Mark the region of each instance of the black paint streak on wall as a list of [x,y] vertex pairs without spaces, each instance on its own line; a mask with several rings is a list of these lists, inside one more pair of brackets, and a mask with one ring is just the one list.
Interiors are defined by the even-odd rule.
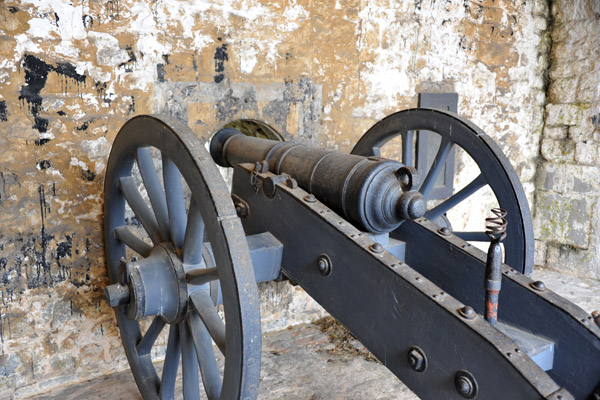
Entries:
[[233,95],[233,89],[230,88],[222,98],[218,101],[216,106],[217,110],[217,120],[222,121],[231,121],[237,113],[242,110],[251,110],[258,111],[257,100],[257,96],[254,88],[250,88],[246,91],[244,93],[242,97],[237,97]]
[[37,167],[41,170],[44,170],[52,166],[49,160],[42,160],[37,163]]
[[45,222],[47,214],[50,210],[45,197],[45,189],[44,185],[40,185],[38,189],[39,196],[40,202],[41,224],[41,233],[40,237],[41,243],[41,252],[36,252],[36,265],[38,268],[38,277],[40,276],[40,272],[43,271],[45,276],[44,279],[44,283],[47,283],[46,279],[50,272],[51,265],[46,258],[46,254],[48,247],[48,242],[54,238],[46,233]]
[[123,67],[125,70],[125,72],[133,72],[133,68],[134,64],[137,60],[135,53],[132,46],[128,44],[125,48],[129,58],[128,60],[120,64],[119,63],[119,67]]
[[7,101],[3,100],[1,101],[0,102],[0,121],[6,122],[8,120],[7,117],[7,111],[6,102]]
[[41,139],[35,139],[34,143],[35,143],[36,146],[42,146],[49,142],[51,140],[48,138],[43,138]]
[[40,92],[45,86],[48,74],[51,71],[52,67],[36,57],[30,55],[26,55],[24,60],[25,76],[26,85],[21,87],[19,99],[24,100],[28,103],[30,112],[34,118],[34,124],[33,128],[41,132],[46,132],[48,123],[48,119],[40,118],[39,115],[41,109],[42,99]]
[[158,81],[160,82],[164,82],[165,80],[165,68],[164,70],[165,65],[163,63],[159,63],[156,67],[157,69],[157,73]]
[[92,181],[95,179],[96,175],[93,171],[89,170],[90,169],[84,170],[82,168],[82,177],[83,179],[88,181]]
[[311,80],[306,78],[301,78],[295,83],[290,79],[285,80],[285,87],[282,100],[274,100],[270,102],[263,108],[262,113],[270,119],[276,121],[277,125],[283,127],[281,134],[288,135],[295,130],[288,125],[288,116],[290,112],[292,104],[296,104],[302,106],[303,113],[302,115],[303,119],[302,124],[304,128],[304,132],[298,132],[298,134],[308,139],[312,138],[312,132],[311,128],[314,124],[317,117],[314,108],[318,106],[314,101],[315,93],[315,88]]
[[62,86],[62,90],[66,95],[69,91],[69,79],[74,80],[77,85],[83,84],[87,76],[78,74],[74,65],[67,63],[58,63],[58,64],[54,69],[54,71],[63,77]]
[[225,62],[228,61],[227,44],[223,44],[217,48],[214,56],[215,66],[215,70],[216,74],[214,76],[214,81],[217,83],[223,82],[224,78]]
[[[133,215],[132,217],[125,217],[125,224],[137,227],[142,227],[142,225],[140,221],[137,217],[138,216]],[[89,253],[89,248],[87,250]]]
[[[55,67],[32,55],[26,55],[23,62],[23,66],[25,70],[25,84],[20,89],[19,99],[28,103],[29,110],[34,118],[34,123],[33,128],[41,132],[47,132],[48,119],[40,117],[42,101],[41,90],[45,87],[49,72],[53,71],[64,77],[72,79],[78,83],[82,83],[87,79],[85,75],[78,74],[74,66],[68,63],[60,63]],[[65,82],[65,92],[67,87]]]
[[38,244],[38,237],[34,236],[29,237],[27,241],[23,246],[21,250],[23,254],[33,254],[35,261],[35,269],[31,275],[27,273],[27,287],[31,289],[43,286],[51,286],[53,282],[51,274],[51,262],[47,259],[47,255],[50,241],[54,239],[54,236],[47,234],[45,224],[46,218],[50,208],[46,200],[45,186],[42,183],[38,188],[41,218],[41,222],[39,242],[39,246],[35,246]]
[[90,118],[90,119],[85,121],[80,125],[75,128],[79,131],[87,131],[87,130],[92,122],[96,119],[94,118]]
[[70,269],[66,267],[61,264],[61,259],[67,257],[72,257],[72,243],[73,245],[72,237],[68,235],[65,235],[65,241],[58,243],[56,251],[56,261],[59,269],[58,271],[60,280],[66,280],[68,274],[70,278]]
[[84,26],[85,29],[89,29],[92,28],[93,24],[93,17],[89,15],[83,15],[82,18],[82,22]]
[[119,20],[119,1],[117,0],[108,0],[106,3],[106,9],[110,19],[115,20]]
[[4,285],[8,284],[9,280],[9,276],[7,272],[7,260],[5,257],[1,257],[3,258],[0,258],[0,270],[3,271],[2,274],[1,280]]
[[132,96],[130,96],[131,100],[131,102],[128,108],[127,115],[130,115],[135,113],[135,98]]
[[107,95],[106,91],[107,87],[107,83],[105,82],[95,82],[95,86],[97,94],[101,97],[104,103],[109,104],[113,101],[112,100],[109,95]]

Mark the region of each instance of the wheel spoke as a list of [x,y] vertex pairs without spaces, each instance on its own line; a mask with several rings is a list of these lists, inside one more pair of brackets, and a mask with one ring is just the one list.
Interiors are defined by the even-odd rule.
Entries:
[[428,211],[425,215],[425,217],[431,220],[435,220],[448,211],[469,197],[487,184],[482,173],[479,176],[458,192],[456,193],[434,208]]
[[443,138],[440,144],[439,150],[429,171],[419,191],[427,200],[437,180],[439,175],[443,170],[444,165],[448,155],[452,147],[453,143],[448,140],[447,138]]
[[179,328],[177,324],[171,324],[170,328],[166,353],[163,368],[160,389],[160,399],[174,399],[174,391],[181,350],[180,345],[180,339]]
[[195,350],[194,349],[194,343],[188,327],[185,321],[183,321],[179,323],[178,322],[181,342],[183,393],[184,400],[200,400],[199,391],[198,362]]
[[188,315],[188,322],[196,352],[195,357],[199,360],[200,369],[204,386],[208,399],[219,399],[222,385],[218,368],[210,335],[197,313],[193,312]]
[[141,356],[149,354],[157,338],[165,325],[165,323],[163,319],[157,316],[156,316],[152,322],[150,326],[146,332],[143,337],[137,345],[138,354]]
[[166,201],[164,192],[159,180],[153,161],[151,149],[148,147],[139,147],[136,152],[136,158],[140,173],[156,218],[162,238],[166,242],[169,238],[169,220]]
[[491,240],[490,239],[485,232],[453,232],[455,235],[462,239],[466,241],[484,242],[488,242]]
[[381,148],[378,146],[372,148],[372,155],[376,157],[381,157]]
[[195,202],[194,198],[192,197],[190,205],[184,242],[184,250],[183,261],[187,264],[200,264],[202,260],[203,238],[205,225],[199,210],[198,206]]
[[139,192],[132,177],[129,176],[119,178],[119,186],[121,191],[124,195],[129,205],[134,213],[140,221],[154,244],[157,244],[161,242],[161,237],[156,219]]
[[[190,295],[190,299],[192,303],[208,332],[222,353],[225,356],[226,342],[226,328],[224,322],[220,317],[211,298],[207,291],[199,290]],[[193,332],[193,328],[191,325],[192,330]]]
[[116,228],[115,227],[114,232],[115,238],[122,242],[131,249],[133,250],[143,257],[147,257],[152,249],[152,246],[136,236],[130,229],[125,226],[120,226]]
[[165,189],[169,220],[169,224],[171,231],[171,238],[176,248],[181,248],[183,244],[185,232],[186,220],[186,209],[183,194],[180,172],[174,163],[166,157],[164,153],[162,155],[163,178]]
[[407,131],[405,135],[402,138],[402,163],[407,166],[414,166],[413,147],[413,143],[414,131]]
[[187,273],[186,272],[187,283],[194,285],[202,285],[212,281],[218,280],[219,278],[218,271],[216,267],[211,268],[197,268]]

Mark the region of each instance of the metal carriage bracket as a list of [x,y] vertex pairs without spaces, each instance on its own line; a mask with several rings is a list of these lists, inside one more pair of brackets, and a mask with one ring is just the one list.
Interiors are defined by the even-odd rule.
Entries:
[[[456,236],[441,234],[437,225],[424,218],[404,222],[411,225],[405,236],[396,238],[407,242],[406,264],[385,249],[379,251],[373,236],[359,230],[301,188],[287,183],[289,179],[267,172],[257,172],[252,164],[240,164],[234,170],[233,191],[252,211],[241,220],[248,235],[269,231],[283,244],[282,272],[300,286],[339,321],[388,368],[422,398],[468,398],[472,394],[482,399],[557,399],[582,398],[593,389],[595,377],[600,376],[600,357],[588,362],[584,373],[577,366],[578,354],[600,354],[600,330],[586,318],[587,314],[550,291],[539,292],[532,288],[530,279],[503,264],[502,328],[496,329],[481,317],[484,301],[482,287],[486,254]],[[533,338],[540,338],[543,344],[558,343],[553,371],[545,372],[526,353],[525,348],[517,345]],[[427,362],[422,372],[414,368],[414,348],[419,348]],[[587,386],[576,388],[575,398],[562,385],[576,379]],[[320,263],[324,254],[330,260],[329,273],[323,275]],[[528,312],[520,314],[521,308],[517,304],[524,301],[531,305]],[[249,184],[251,175],[260,182],[258,192]],[[275,183],[275,190],[264,193],[265,182]],[[473,306],[474,313],[468,317],[462,312]],[[542,322],[534,317],[537,311],[546,316]],[[472,376],[473,385],[465,383],[465,376]],[[567,346],[576,348],[575,353],[568,353]]]

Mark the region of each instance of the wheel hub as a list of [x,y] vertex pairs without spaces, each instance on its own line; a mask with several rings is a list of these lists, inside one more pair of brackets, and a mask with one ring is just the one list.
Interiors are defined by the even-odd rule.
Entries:
[[183,262],[172,246],[166,242],[155,246],[148,257],[138,261],[128,262],[122,261],[121,268],[122,281],[109,286],[105,289],[105,294],[110,305],[126,305],[127,316],[131,319],[138,320],[148,316],[160,316],[168,323],[178,322],[186,315],[188,303],[188,293]]

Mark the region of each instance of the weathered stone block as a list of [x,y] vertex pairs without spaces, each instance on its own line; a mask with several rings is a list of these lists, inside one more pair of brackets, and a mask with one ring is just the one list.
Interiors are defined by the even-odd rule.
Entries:
[[574,152],[575,148],[574,143],[568,140],[561,140],[543,139],[541,145],[541,153],[544,158],[549,161],[557,163],[561,163],[572,162],[574,158]]
[[600,269],[596,266],[598,265],[595,255],[595,249],[583,250],[569,246],[563,245],[548,245],[546,260],[546,264],[549,268],[557,270],[564,274],[576,275],[594,279],[600,279]]
[[548,102],[553,103],[570,103],[575,101],[576,97],[576,89],[578,84],[578,80],[577,76],[572,78],[561,78],[553,81],[550,85],[548,91]]
[[533,15],[538,15],[542,16],[547,17],[549,12],[548,2],[543,0],[535,0],[531,3],[533,3]]
[[535,240],[534,263],[534,265],[538,266],[542,266],[546,265],[546,261],[547,245],[545,242],[539,240]]
[[544,126],[543,133],[544,137],[549,139],[553,139],[557,140],[564,139],[567,137],[567,133],[568,129],[567,126]]
[[538,168],[537,187],[542,190],[563,193],[586,195],[596,195],[600,190],[600,169],[596,167],[567,164],[542,163]]
[[[573,77],[581,75],[581,71],[584,71],[588,69],[588,60],[574,59],[569,60],[567,59],[563,59],[558,62],[552,63],[549,69],[549,76],[551,80],[563,78]],[[562,50],[560,49],[554,48],[552,52],[553,58],[557,58],[555,54],[568,51],[568,47],[565,46]]]
[[576,125],[584,116],[586,107],[576,104],[548,104],[546,107],[546,124],[551,126],[562,125]]
[[579,21],[584,22],[588,21],[590,15],[594,15],[596,0],[580,0],[576,1],[564,0],[553,2],[551,11],[555,19],[563,23]]
[[599,130],[597,126],[594,125],[594,109],[590,109],[586,111],[584,116],[580,119],[576,125],[569,126],[568,130],[568,134],[569,138],[576,142],[585,141],[592,139],[595,131]]
[[580,164],[585,165],[594,165],[598,164],[599,160],[599,149],[598,144],[591,141],[586,141],[582,142],[577,142],[575,149],[575,161]]
[[[600,73],[600,71],[594,71],[586,74],[582,74],[579,80],[578,85],[575,91],[575,99],[577,102],[592,103],[599,101],[598,92],[598,84]],[[600,48],[596,51],[599,52]],[[597,57],[596,55],[591,57]]]
[[545,15],[541,15],[533,18],[533,27],[534,31],[541,32],[546,30],[548,26],[548,20]]
[[567,194],[562,194],[550,192],[539,192],[536,198],[535,215],[535,223],[536,237],[544,241],[556,244],[573,246],[584,249],[588,248],[591,232],[592,209],[596,199],[596,197]]

